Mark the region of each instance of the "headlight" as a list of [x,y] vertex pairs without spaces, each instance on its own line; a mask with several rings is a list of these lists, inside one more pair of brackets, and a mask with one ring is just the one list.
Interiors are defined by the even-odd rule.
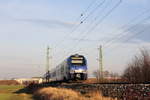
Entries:
[[70,73],[74,73],[74,70],[70,70]]
[[84,70],[81,72],[86,73],[87,73],[87,70]]

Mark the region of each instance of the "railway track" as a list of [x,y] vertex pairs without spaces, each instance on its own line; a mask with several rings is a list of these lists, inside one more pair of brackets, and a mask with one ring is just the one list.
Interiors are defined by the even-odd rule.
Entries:
[[132,100],[131,97],[135,98],[137,100],[150,100],[150,84],[122,84],[118,83],[117,85],[117,83],[113,84],[114,83],[104,84],[105,83],[101,84],[96,83],[94,84],[78,83],[73,83],[69,84],[62,84],[57,87],[62,88],[72,89],[77,91],[83,94],[94,91],[98,91],[102,93],[102,95],[107,97],[118,98],[120,100],[124,100],[122,99],[128,100]]
[[[103,96],[111,97],[114,98],[118,98],[118,100],[123,100],[125,97],[125,100],[133,100],[128,98],[133,97],[139,98],[136,100],[150,100],[150,84],[137,84],[121,83],[86,83],[83,81],[70,81],[68,82],[56,82],[46,83],[34,85],[33,86],[38,88],[49,87],[65,88],[74,90],[80,92],[82,94],[89,93],[87,92],[97,91],[101,92]],[[144,99],[147,98],[149,99]]]

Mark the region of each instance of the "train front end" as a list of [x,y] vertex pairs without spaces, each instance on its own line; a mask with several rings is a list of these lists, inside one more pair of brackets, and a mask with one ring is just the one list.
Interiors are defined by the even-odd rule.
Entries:
[[74,55],[70,56],[68,60],[69,68],[69,76],[71,80],[79,79],[82,80],[86,80],[87,78],[87,61],[85,57],[81,55],[75,54],[77,55]]

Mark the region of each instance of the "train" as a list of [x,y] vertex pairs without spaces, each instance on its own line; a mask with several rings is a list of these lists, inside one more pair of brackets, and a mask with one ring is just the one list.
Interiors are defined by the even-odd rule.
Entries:
[[87,60],[83,55],[75,54],[68,57],[68,58],[64,60],[64,61],[49,72],[49,76],[51,81],[60,81],[75,80],[87,80],[88,74]]

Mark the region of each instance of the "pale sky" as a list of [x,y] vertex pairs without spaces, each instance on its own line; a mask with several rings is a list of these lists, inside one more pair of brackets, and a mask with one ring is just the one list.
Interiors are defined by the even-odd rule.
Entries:
[[[109,71],[114,72],[122,73],[126,67],[127,63],[131,61],[134,55],[139,53],[139,49],[144,47],[150,50],[150,17],[150,0],[123,0],[115,9],[111,10],[117,3],[118,5],[119,0],[0,0],[0,79],[9,78],[28,77],[37,76],[41,76],[45,73],[46,53],[46,48],[48,44],[51,48],[52,59],[51,64],[53,68],[60,63],[66,58],[70,55],[77,53],[82,54],[88,59],[89,76],[91,76],[94,70],[98,69],[98,46],[103,44],[104,69]],[[80,24],[81,20],[84,23]],[[81,17],[81,13],[83,16]]]

